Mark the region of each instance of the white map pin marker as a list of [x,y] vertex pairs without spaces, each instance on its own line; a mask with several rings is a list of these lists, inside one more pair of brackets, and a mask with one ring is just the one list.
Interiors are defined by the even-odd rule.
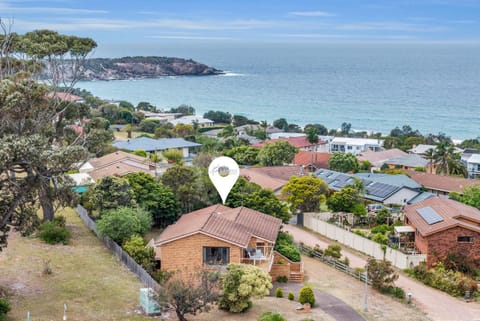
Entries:
[[208,170],[209,176],[213,184],[219,193],[223,203],[224,204],[231,190],[238,178],[240,173],[238,164],[232,158],[223,156],[214,159],[210,164]]

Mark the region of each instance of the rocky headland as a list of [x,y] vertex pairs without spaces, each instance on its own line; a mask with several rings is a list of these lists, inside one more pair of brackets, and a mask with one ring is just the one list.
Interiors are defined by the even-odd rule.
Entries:
[[169,76],[202,76],[223,74],[225,72],[190,59],[175,58],[173,57],[137,56],[138,57],[109,58],[93,58],[87,60],[83,68],[81,76],[81,80],[120,80],[131,79],[154,78]]

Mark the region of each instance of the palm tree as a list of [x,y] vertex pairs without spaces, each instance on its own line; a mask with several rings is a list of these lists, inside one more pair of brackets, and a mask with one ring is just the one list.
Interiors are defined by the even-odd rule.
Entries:
[[[310,144],[314,145],[314,147],[312,150],[312,163],[311,161],[312,169],[312,173],[313,171],[313,167],[316,165],[314,165],[316,162],[316,155],[317,145],[319,141],[317,130],[314,128],[312,127],[307,130],[307,139]],[[315,162],[314,159],[314,154],[315,156]]]
[[438,144],[434,154],[434,158],[436,166],[436,170],[437,174],[444,175],[448,175],[450,171],[449,170],[449,162],[453,154],[454,150],[453,146],[452,146],[447,143],[441,143],[439,144]]
[[461,162],[459,155],[455,151],[455,147],[448,142],[443,142],[438,144],[433,156],[435,161],[436,169],[437,174],[446,175],[461,175],[465,176],[466,172],[466,168],[464,166]]
[[428,172],[432,174],[433,172],[433,168],[435,157],[435,150],[432,148],[431,148],[427,150],[423,155],[425,159],[429,160],[429,170]]

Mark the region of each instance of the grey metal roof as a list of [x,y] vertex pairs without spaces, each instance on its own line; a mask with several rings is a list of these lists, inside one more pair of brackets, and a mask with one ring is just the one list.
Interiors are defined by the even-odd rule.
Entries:
[[442,222],[444,220],[442,216],[435,211],[432,207],[427,206],[427,207],[420,208],[415,211],[424,219],[427,224],[432,225],[436,223]]
[[138,150],[142,150],[150,152],[153,151],[159,151],[176,148],[197,147],[202,145],[200,144],[187,141],[182,138],[166,138],[157,140],[155,139],[144,137],[139,137],[141,138],[130,139],[126,141],[115,141],[112,145],[118,148],[133,151]]
[[358,173],[353,175],[363,180],[369,180],[381,183],[399,186],[402,187],[407,187],[413,189],[420,189],[423,187],[412,179],[407,176],[408,175],[400,174],[396,175],[376,173]]
[[416,154],[409,154],[409,155],[393,158],[385,162],[387,164],[403,166],[412,167],[424,167],[428,165],[430,161]]
[[406,203],[409,204],[415,204],[421,201],[434,197],[436,197],[436,195],[432,193],[428,192],[422,192],[411,199]]
[[[365,193],[364,197],[371,200],[382,202],[389,197],[404,187],[402,186],[382,183],[367,179],[356,177],[361,180],[365,189]],[[354,175],[350,175],[325,169],[320,169],[315,172],[316,176],[324,180],[328,184],[330,189],[337,191],[344,187],[348,185],[353,185],[355,181]]]

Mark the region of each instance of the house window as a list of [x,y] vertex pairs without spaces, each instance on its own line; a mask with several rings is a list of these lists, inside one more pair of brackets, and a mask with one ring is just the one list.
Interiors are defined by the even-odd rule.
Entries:
[[229,262],[229,248],[225,247],[203,247],[203,262],[204,264],[213,265],[227,265]]
[[473,237],[471,236],[458,236],[457,238],[457,242],[464,243],[473,243]]

